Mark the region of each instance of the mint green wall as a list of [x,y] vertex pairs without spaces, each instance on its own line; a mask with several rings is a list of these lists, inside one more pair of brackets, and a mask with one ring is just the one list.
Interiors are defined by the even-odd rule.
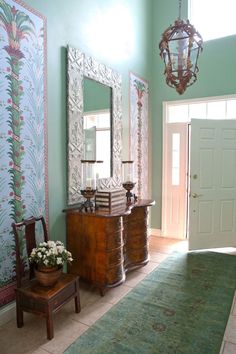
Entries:
[[[49,186],[49,226],[51,234],[51,238],[65,240],[65,217],[61,210],[66,206],[66,171],[67,167],[66,156],[66,48],[68,44],[77,48],[116,70],[122,74],[124,145],[127,149],[129,104],[128,91],[129,70],[149,80],[150,76],[151,50],[152,46],[151,37],[151,24],[152,0],[71,0],[67,1],[61,0],[40,1],[36,0],[25,0],[25,2],[40,12],[47,18],[48,49],[48,142]],[[106,26],[101,34],[101,29],[105,24]]]
[[[199,59],[199,72],[197,81],[193,86],[189,87],[183,95],[179,95],[173,88],[169,88],[165,83],[165,79],[163,75],[164,69],[164,65],[159,55],[158,45],[162,34],[167,27],[174,22],[178,15],[178,0],[153,0],[153,50],[152,75],[153,80],[151,88],[152,92],[152,166],[153,170],[152,181],[152,196],[156,201],[156,206],[152,208],[152,228],[161,228],[161,204],[162,176],[162,102],[167,101],[223,95],[236,94],[236,72],[235,68],[236,48],[235,42],[236,36],[232,36],[222,39],[214,40],[204,43],[204,48]],[[182,18],[187,19],[187,0],[182,0]],[[209,18],[214,14],[209,13]]]
[[[164,66],[159,55],[158,45],[163,31],[178,17],[178,1],[167,0],[71,0],[66,2],[62,0],[41,1],[33,0],[24,0],[30,5],[46,16],[48,25],[48,108],[49,172],[49,215],[50,229],[53,238],[65,239],[65,218],[61,211],[66,205],[66,60],[66,45],[70,45],[76,47],[116,70],[122,74],[124,150],[127,151],[129,103],[128,86],[129,71],[132,71],[150,81],[152,128],[152,196],[156,201],[156,206],[152,208],[152,228],[161,228],[162,140],[162,105],[163,101],[213,96],[236,93],[236,72],[233,68],[236,55],[235,36],[225,38],[204,43],[204,49],[199,60],[199,66],[200,70],[197,82],[181,96],[177,94],[175,90],[166,86],[163,74]],[[187,0],[182,0],[182,17],[187,19]],[[107,25],[101,34],[101,29],[103,24]],[[123,13],[119,13],[123,8]]]
[[112,91],[111,87],[102,84],[93,80],[86,78],[84,78],[83,94],[84,102],[84,112],[89,112],[99,110],[109,110],[111,107]]

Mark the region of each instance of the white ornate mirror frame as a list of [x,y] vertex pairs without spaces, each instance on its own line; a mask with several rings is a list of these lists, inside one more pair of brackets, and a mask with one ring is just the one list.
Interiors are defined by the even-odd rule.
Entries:
[[67,90],[68,148],[68,205],[79,203],[83,197],[80,192],[81,186],[81,161],[84,155],[83,114],[83,83],[84,77],[89,78],[108,86],[112,88],[112,101],[111,105],[112,109],[112,169],[113,173],[111,178],[98,179],[98,189],[113,189],[121,186],[121,161],[122,139],[122,112],[121,75],[105,65],[98,62],[93,58],[68,45],[67,52]]

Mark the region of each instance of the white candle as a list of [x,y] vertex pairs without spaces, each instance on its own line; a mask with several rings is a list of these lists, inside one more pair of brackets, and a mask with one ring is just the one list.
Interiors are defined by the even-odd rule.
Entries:
[[130,182],[131,182],[131,174],[128,174],[127,177],[127,181]]
[[91,188],[92,186],[92,179],[91,178],[87,178],[86,188],[87,186],[87,188]]

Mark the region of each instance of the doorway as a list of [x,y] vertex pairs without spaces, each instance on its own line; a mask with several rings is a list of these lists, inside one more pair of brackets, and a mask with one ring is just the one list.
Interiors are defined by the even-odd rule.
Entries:
[[[163,125],[163,182],[162,205],[162,235],[168,237],[184,239],[189,237],[189,228],[191,233],[193,230],[192,225],[194,218],[189,218],[189,215],[195,210],[191,205],[202,198],[195,198],[191,195],[190,190],[191,179],[188,171],[189,167],[190,149],[190,136],[188,127],[191,123],[192,119],[197,118],[204,121],[211,120],[214,126],[213,118],[218,121],[223,120],[232,120],[236,119],[236,95],[233,96],[208,98],[199,100],[191,100],[172,102],[165,102],[163,109],[164,114]],[[191,248],[206,248],[203,243],[201,247],[198,244],[190,243]],[[229,209],[230,201],[224,203],[224,214]],[[233,219],[224,221],[229,229],[229,222],[236,222]],[[231,159],[236,158],[233,151],[231,153]],[[201,194],[193,191],[197,195]]]

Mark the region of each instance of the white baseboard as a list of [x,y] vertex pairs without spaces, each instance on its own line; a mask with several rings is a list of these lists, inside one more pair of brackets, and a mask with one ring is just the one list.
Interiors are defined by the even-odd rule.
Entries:
[[15,301],[8,304],[6,305],[0,309],[0,326],[2,326],[6,324],[8,322],[16,317],[16,308]]
[[149,235],[156,236],[160,236],[158,237],[163,236],[161,234],[161,230],[159,229],[154,229],[150,228],[149,231]]
[[149,235],[156,236],[156,237],[160,237],[172,239],[182,240],[186,240],[186,239],[182,237],[177,237],[176,235],[172,236],[174,235],[167,235],[163,234],[162,230],[160,229],[155,229],[149,228]]

